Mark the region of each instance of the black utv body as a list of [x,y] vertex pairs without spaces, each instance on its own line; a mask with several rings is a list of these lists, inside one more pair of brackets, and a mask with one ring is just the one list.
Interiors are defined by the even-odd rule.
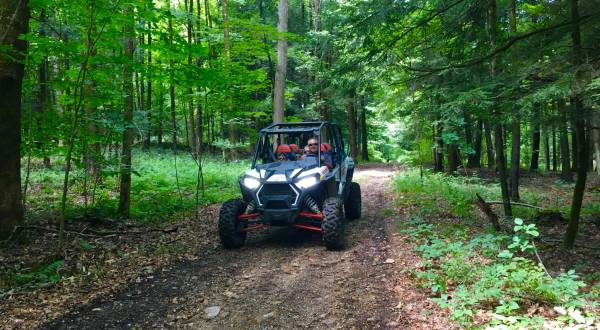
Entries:
[[[361,197],[360,186],[352,180],[355,165],[353,159],[346,155],[340,127],[333,122],[301,122],[274,124],[260,130],[251,168],[239,179],[243,199],[229,200],[222,205],[219,220],[219,233],[221,241],[225,248],[231,249],[243,246],[248,232],[264,229],[270,226],[290,226],[321,233],[325,246],[329,249],[339,249],[343,247],[345,219],[356,219],[361,217]],[[305,144],[309,149],[302,156],[297,150]],[[315,147],[316,151],[311,153],[307,144],[310,140]]]

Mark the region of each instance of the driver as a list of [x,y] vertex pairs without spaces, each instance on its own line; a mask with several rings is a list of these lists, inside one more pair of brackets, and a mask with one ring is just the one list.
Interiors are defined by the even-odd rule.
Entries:
[[[309,150],[308,154],[317,155],[318,155],[318,147],[319,147],[317,139],[313,138],[312,138],[308,140],[308,142],[307,146]],[[324,163],[330,170],[332,167],[332,162],[330,158],[325,156],[329,156],[324,153],[323,147],[322,149],[321,158],[321,162]]]

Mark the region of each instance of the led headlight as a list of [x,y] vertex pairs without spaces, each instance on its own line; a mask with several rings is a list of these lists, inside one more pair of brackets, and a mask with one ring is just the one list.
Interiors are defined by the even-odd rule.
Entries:
[[260,182],[258,179],[248,176],[247,176],[243,178],[242,183],[246,188],[253,190],[259,187],[260,186]]
[[295,183],[299,188],[304,189],[308,188],[313,186],[319,182],[316,176],[308,176],[310,177],[305,177],[300,179]]

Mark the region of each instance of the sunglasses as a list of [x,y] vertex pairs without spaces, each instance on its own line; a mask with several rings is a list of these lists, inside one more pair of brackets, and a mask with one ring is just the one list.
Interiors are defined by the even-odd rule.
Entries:
[[316,142],[315,144],[308,144],[308,146],[317,146]]

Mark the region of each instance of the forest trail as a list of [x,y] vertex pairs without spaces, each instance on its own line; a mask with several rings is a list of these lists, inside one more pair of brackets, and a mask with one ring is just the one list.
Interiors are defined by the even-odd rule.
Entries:
[[[442,314],[433,318],[433,306],[403,271],[403,266],[417,263],[409,245],[395,233],[394,217],[389,210],[394,200],[389,183],[395,172],[393,168],[379,165],[360,169],[355,176],[362,186],[363,216],[360,220],[350,222],[347,228],[348,246],[344,251],[336,252],[325,251],[318,235],[300,234],[288,228],[273,230],[250,237],[246,246],[239,250],[228,251],[219,247],[199,254],[197,259],[173,264],[136,283],[131,283],[109,295],[97,299],[41,327],[45,329],[61,329],[186,328],[190,329],[303,328],[416,328],[449,328]],[[212,306],[219,314],[210,318],[206,310]],[[218,240],[215,230],[214,239]]]

